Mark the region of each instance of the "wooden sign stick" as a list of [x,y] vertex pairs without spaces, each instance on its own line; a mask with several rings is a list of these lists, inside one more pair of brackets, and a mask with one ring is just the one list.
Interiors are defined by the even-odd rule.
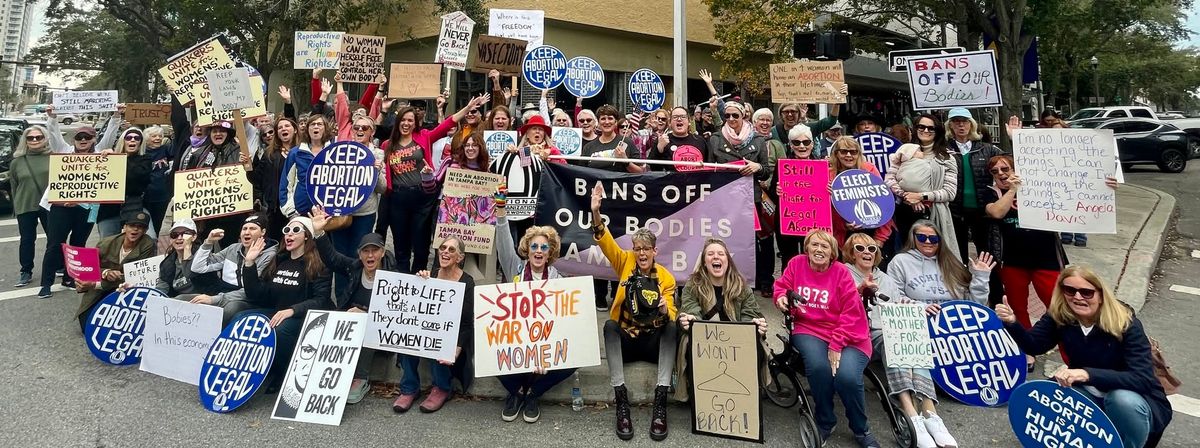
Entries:
[[[236,135],[238,139],[240,147],[240,153],[248,159],[250,158],[250,152],[248,142],[248,135],[246,132],[242,109],[233,109],[233,118]],[[252,171],[252,161],[249,161],[244,165],[247,172]]]

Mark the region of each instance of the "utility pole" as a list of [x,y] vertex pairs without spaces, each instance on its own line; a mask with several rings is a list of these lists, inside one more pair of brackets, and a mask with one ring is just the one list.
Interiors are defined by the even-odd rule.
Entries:
[[674,0],[674,24],[673,75],[674,105],[687,107],[687,61],[686,48],[687,44],[686,25],[686,0]]

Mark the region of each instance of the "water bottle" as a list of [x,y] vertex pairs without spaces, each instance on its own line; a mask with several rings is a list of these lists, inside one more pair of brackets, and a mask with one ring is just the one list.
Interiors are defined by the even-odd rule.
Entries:
[[578,372],[574,372],[574,376],[573,385],[571,393],[572,401],[572,407],[573,411],[581,411],[584,406],[581,390],[581,380]]

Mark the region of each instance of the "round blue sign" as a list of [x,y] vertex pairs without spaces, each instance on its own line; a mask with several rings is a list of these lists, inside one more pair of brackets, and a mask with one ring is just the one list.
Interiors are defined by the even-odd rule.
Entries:
[[331,216],[344,216],[350,214],[366,203],[374,192],[380,172],[376,165],[376,159],[371,149],[359,143],[350,141],[342,141],[329,144],[314,157],[308,176],[308,195],[313,204],[320,205]]
[[125,290],[112,292],[95,305],[88,316],[84,329],[85,342],[93,355],[102,362],[114,365],[131,365],[139,363],[142,355],[142,346],[146,315],[146,300],[152,296],[162,298],[166,296],[154,288],[138,287]]
[[602,91],[605,81],[604,71],[598,63],[589,57],[577,56],[568,61],[566,67],[566,78],[564,84],[569,93],[580,98],[590,98],[596,96]]
[[220,413],[231,412],[249,400],[262,384],[275,358],[276,334],[270,323],[270,319],[262,314],[250,313],[229,324],[211,346],[202,366],[198,388],[200,400],[207,410]]
[[509,145],[515,146],[517,143],[515,131],[485,131],[485,145],[491,159],[494,160],[506,153]]
[[934,360],[935,368],[932,372],[935,382],[950,396],[968,405],[990,407],[1006,403],[1015,388],[1024,382],[1026,374],[1025,355],[1005,329],[994,311],[982,305],[967,301],[948,301],[941,303],[941,312],[929,320],[929,330],[934,349]]
[[863,133],[855,136],[862,147],[863,154],[878,170],[881,175],[886,174],[890,167],[889,156],[897,151],[902,144],[900,140],[886,133]]
[[1072,388],[1065,388],[1052,381],[1038,380],[1023,384],[1014,391],[1008,406],[1009,421],[1016,437],[1024,448],[1039,448],[1052,446],[1069,447],[1120,448],[1123,444],[1115,426],[1102,410],[1086,395]]
[[642,68],[633,73],[629,81],[628,87],[630,99],[638,109],[644,112],[652,112],[661,108],[665,102],[665,87],[660,76],[650,69]]
[[895,209],[895,198],[881,177],[867,171],[859,169],[845,170],[833,179],[831,196],[835,210],[847,223],[866,229],[878,228],[890,221]]
[[555,145],[560,151],[564,155],[574,156],[579,154],[583,145],[582,138],[581,129],[577,128],[561,127],[554,127],[552,131],[552,139]]
[[526,53],[522,65],[522,72],[526,81],[535,88],[542,90],[554,89],[563,84],[566,77],[567,65],[565,54],[555,47],[543,45],[535,48]]

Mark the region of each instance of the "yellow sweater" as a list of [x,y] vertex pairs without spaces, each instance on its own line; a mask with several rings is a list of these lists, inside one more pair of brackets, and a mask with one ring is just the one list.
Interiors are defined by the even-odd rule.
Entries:
[[[623,249],[616,243],[608,229],[604,228],[603,234],[596,239],[604,255],[609,261],[618,277],[622,282],[630,277],[637,267],[636,254],[632,251]],[[668,321],[675,321],[677,313],[674,298],[676,287],[675,279],[668,269],[656,262],[654,268],[656,272],[660,297],[666,304]],[[632,321],[632,316],[626,316],[623,321],[621,314],[624,310],[623,305],[626,295],[625,286],[621,283],[614,297],[614,301],[610,309],[610,319],[623,324]]]

